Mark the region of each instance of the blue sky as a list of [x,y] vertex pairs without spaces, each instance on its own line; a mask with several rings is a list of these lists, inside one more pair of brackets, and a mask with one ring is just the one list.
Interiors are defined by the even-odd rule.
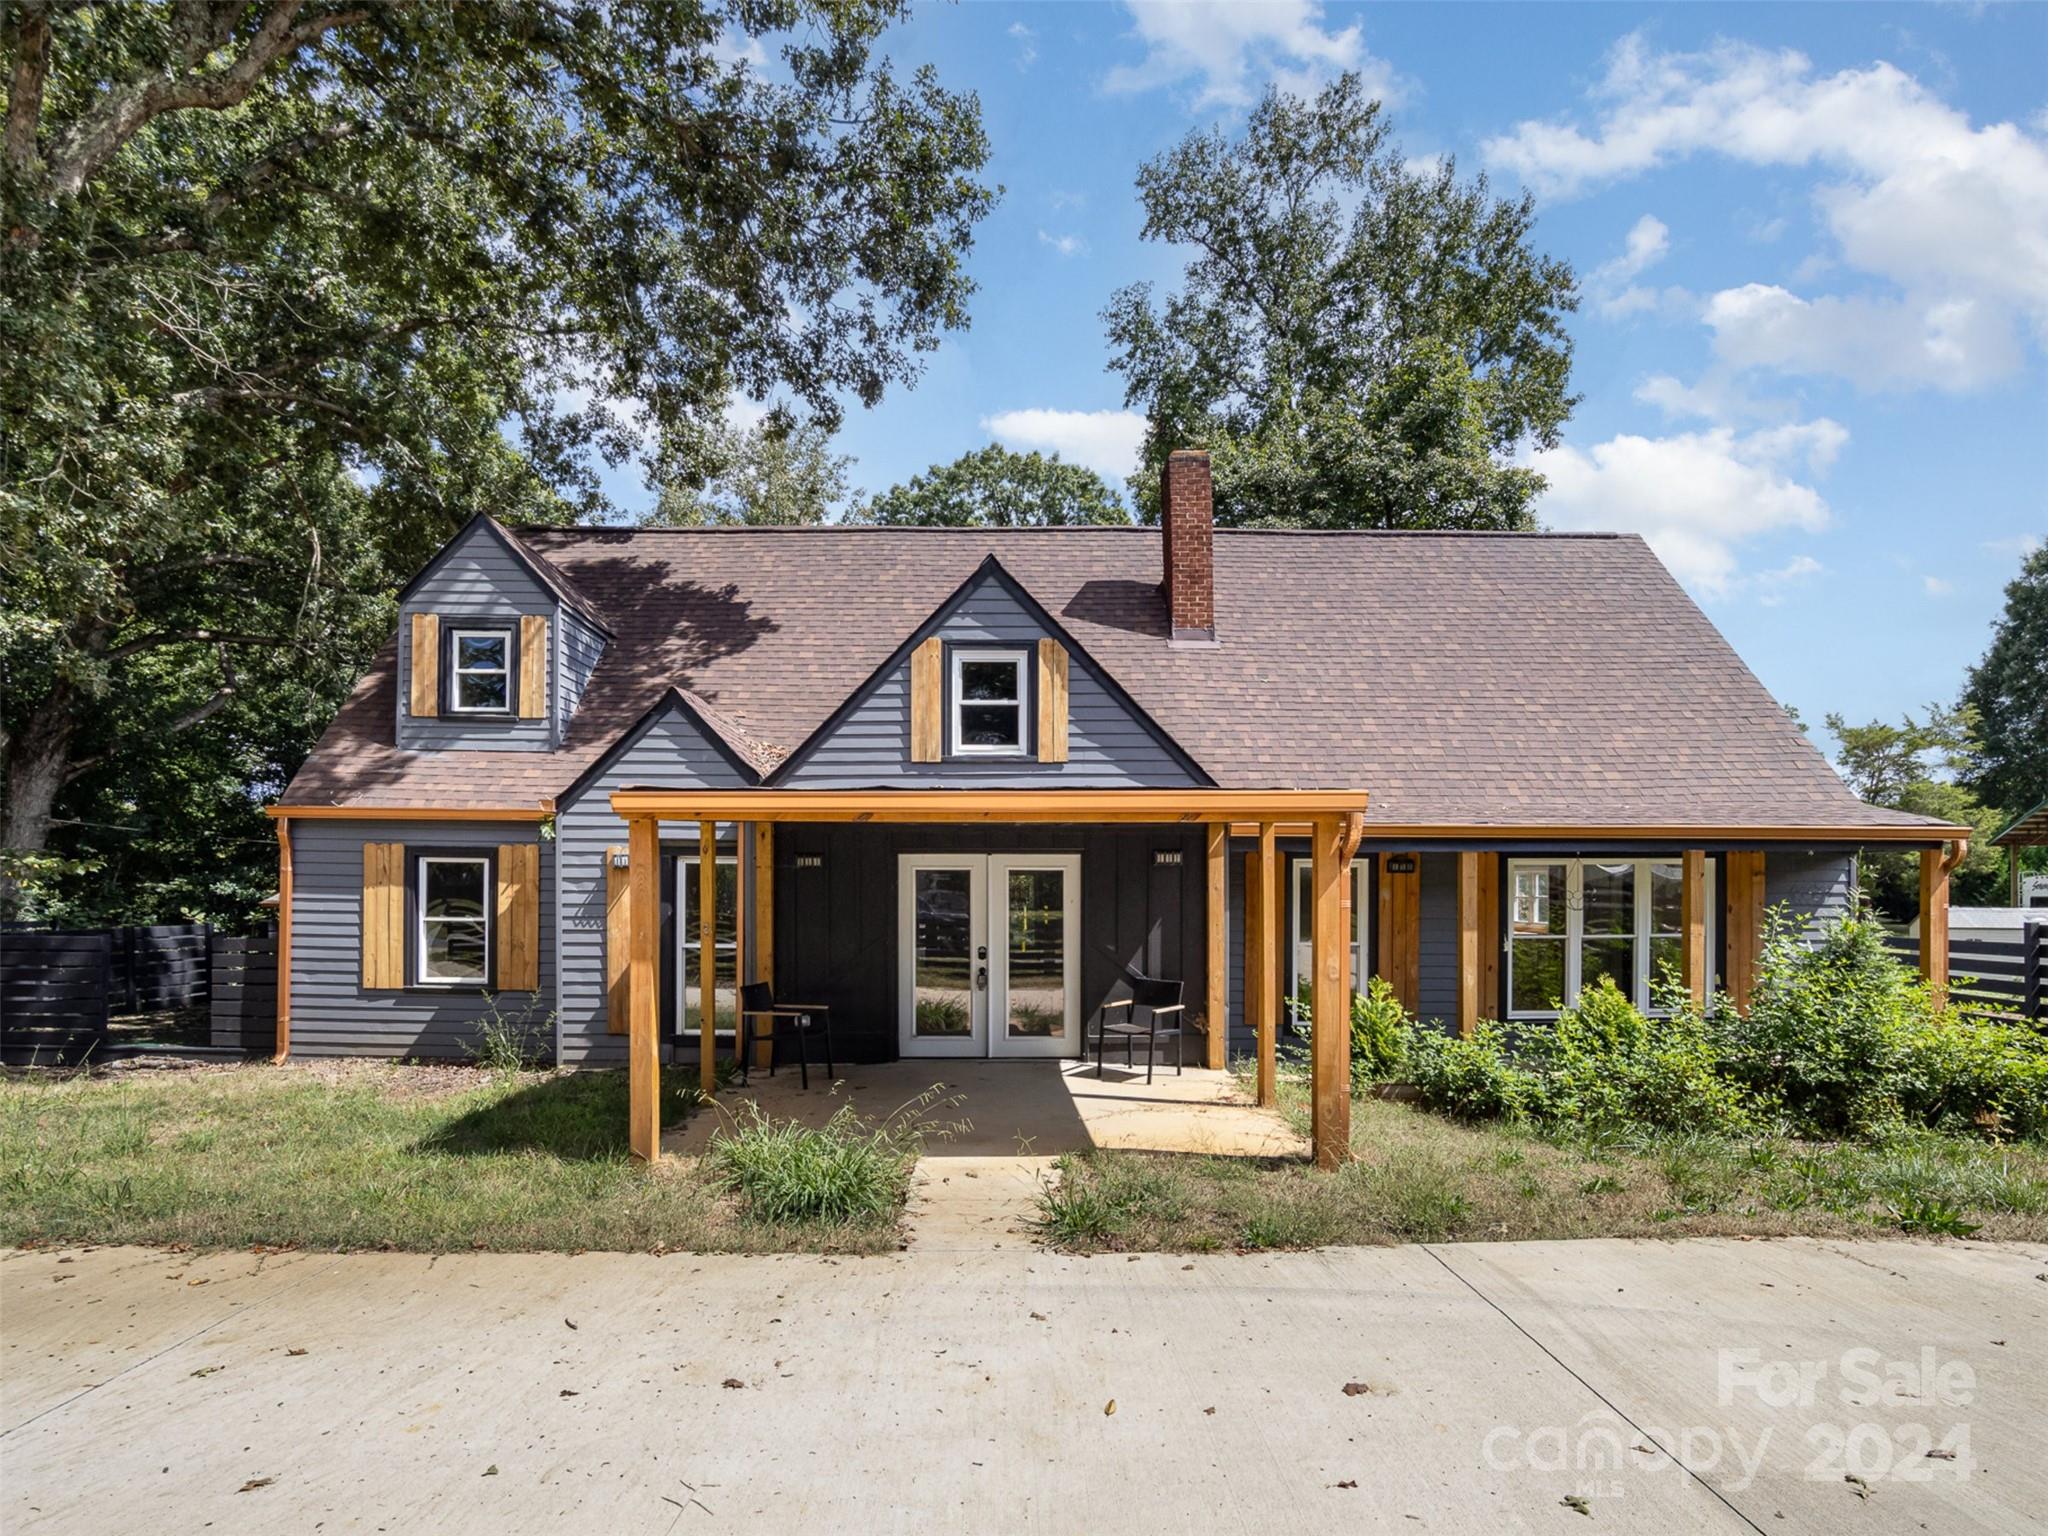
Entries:
[[1172,286],[1181,257],[1140,241],[1135,169],[1195,126],[1237,122],[1270,81],[1306,90],[1338,68],[1357,68],[1380,90],[1403,154],[1441,156],[1539,197],[1538,243],[1579,270],[1586,299],[1573,324],[1579,406],[1557,451],[1535,456],[1552,483],[1538,513],[1550,526],[1643,532],[1775,694],[1815,724],[1832,708],[1859,720],[1953,698],[2028,544],[2048,529],[2048,6],[1326,6],[1263,5],[925,4],[888,41],[902,65],[932,61],[948,85],[978,91],[1004,197],[977,237],[972,328],[944,343],[919,387],[849,417],[839,443],[871,493],[990,440],[1059,451],[1121,480],[1138,438],[1107,360],[1099,313],[1114,288],[1140,278]]

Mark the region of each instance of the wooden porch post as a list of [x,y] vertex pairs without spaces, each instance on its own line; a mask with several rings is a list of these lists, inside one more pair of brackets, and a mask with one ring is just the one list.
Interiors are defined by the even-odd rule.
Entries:
[[[752,825],[754,874],[753,903],[754,980],[773,985],[775,975],[774,888],[774,823],[757,822]],[[755,1041],[754,1067],[768,1068],[772,1057],[773,1043],[772,1036]]]
[[1481,1007],[1481,932],[1480,855],[1472,850],[1457,854],[1458,900],[1458,1029],[1461,1036],[1470,1038],[1476,1029]]
[[1315,822],[1312,864],[1313,923],[1312,1131],[1315,1162],[1320,1169],[1334,1169],[1348,1158],[1350,1130],[1350,1037],[1347,977],[1349,940],[1344,931],[1342,885],[1346,877],[1346,834],[1343,820],[1327,818]]
[[1711,980],[1706,938],[1706,853],[1702,850],[1683,850],[1681,870],[1681,927],[1683,939],[1683,979],[1694,1004],[1703,1008]]
[[717,1082],[715,1035],[716,1017],[716,957],[715,940],[717,857],[716,822],[703,820],[699,825],[698,861],[699,893],[700,1087],[706,1099],[715,1097]]
[[1277,1101],[1277,1023],[1279,967],[1277,947],[1278,910],[1276,830],[1271,822],[1260,823],[1257,860],[1258,912],[1256,938],[1259,955],[1258,975],[1259,989],[1253,1004],[1257,1041],[1257,1104],[1269,1108]]
[[1949,873],[1960,858],[1952,861],[1947,857],[1947,845],[1921,850],[1919,963],[1922,977],[1936,988],[1938,995],[1944,994],[1949,980]]
[[1227,1012],[1227,858],[1229,824],[1220,822],[1208,826],[1207,865],[1207,983],[1205,1025],[1205,1063],[1209,1070],[1223,1070],[1227,1064],[1228,1017]]
[[1727,962],[1727,991],[1738,1012],[1746,1013],[1750,1004],[1761,947],[1765,891],[1764,854],[1758,850],[1733,850],[1726,855],[1727,889],[1724,906],[1726,926]]
[[634,1156],[651,1164],[660,1157],[657,956],[659,928],[659,822],[651,816],[634,816],[629,821],[628,863],[629,983],[629,1145]]

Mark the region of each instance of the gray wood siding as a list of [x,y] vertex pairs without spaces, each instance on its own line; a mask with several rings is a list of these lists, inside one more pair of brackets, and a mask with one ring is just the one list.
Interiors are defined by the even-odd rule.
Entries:
[[[909,761],[908,664],[901,664],[790,769],[783,783],[804,788],[939,787],[956,784],[998,787],[1181,787],[1197,782],[1145,721],[1112,694],[1086,657],[1074,651],[1070,663],[1069,762],[1043,765],[1032,758],[952,758],[936,764]],[[1033,647],[1046,631],[1002,585],[991,580],[972,591],[936,632],[946,641]]]
[[604,637],[577,613],[565,608],[559,612],[556,660],[555,717],[558,740],[565,735],[604,649]]
[[533,992],[366,991],[360,986],[363,844],[400,842],[409,848],[488,849],[502,843],[535,842],[535,823],[450,823],[316,819],[293,822],[293,902],[291,948],[291,1050],[294,1055],[420,1056],[462,1059],[477,1039],[477,1026],[495,1011],[508,1021],[522,1022],[544,1051],[551,1043],[547,1028],[556,979],[554,953],[553,844],[541,841],[540,988]]
[[[446,715],[417,719],[409,713],[411,675],[411,617],[415,612],[441,615],[443,634],[457,618],[485,618],[509,621],[516,630],[519,615],[548,615],[551,630],[559,626],[558,605],[552,594],[481,524],[473,524],[461,535],[441,565],[408,597],[399,615],[396,743],[408,750],[456,749],[548,752],[558,745],[554,717],[528,720],[478,720]],[[555,697],[557,656],[549,655],[549,697]]]
[[1856,901],[1856,871],[1854,851],[1846,849],[1818,850],[1781,850],[1773,848],[1765,854],[1766,906],[1772,908],[1784,903],[1803,924],[1808,937],[1817,937],[1822,927],[1854,913]]
[[[610,810],[610,793],[627,786],[744,788],[745,779],[693,721],[672,707],[632,737],[619,754],[560,808],[557,819],[561,978],[558,1004],[557,1055],[565,1063],[619,1063],[625,1060],[625,1036],[609,1034],[605,993],[605,849],[627,842],[626,824]],[[696,846],[696,823],[663,823],[663,843]],[[663,965],[664,987],[672,985],[666,958]],[[664,900],[664,921],[671,916]]]
[[1419,980],[1416,1017],[1425,1023],[1456,1024],[1458,997],[1458,931],[1457,854],[1423,853],[1419,868],[1420,891],[1418,916]]

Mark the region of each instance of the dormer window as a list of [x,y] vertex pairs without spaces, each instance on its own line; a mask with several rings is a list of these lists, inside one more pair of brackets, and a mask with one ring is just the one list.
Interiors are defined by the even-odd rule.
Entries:
[[511,710],[511,638],[508,631],[496,629],[457,628],[450,631],[449,647],[450,665],[450,713],[507,715]]
[[952,650],[952,750],[959,755],[1020,756],[1026,752],[1028,652],[962,647]]

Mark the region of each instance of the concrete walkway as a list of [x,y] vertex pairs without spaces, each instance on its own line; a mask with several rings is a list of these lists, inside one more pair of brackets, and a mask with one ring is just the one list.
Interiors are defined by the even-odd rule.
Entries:
[[2048,1502],[2048,1250],[1973,1245],[1612,1242],[1355,1249],[1261,1257],[1060,1258],[1026,1248],[853,1260],[634,1256],[174,1255],[125,1249],[0,1256],[0,1530],[30,1532],[616,1532],[1144,1531],[1957,1532],[2038,1530]]

